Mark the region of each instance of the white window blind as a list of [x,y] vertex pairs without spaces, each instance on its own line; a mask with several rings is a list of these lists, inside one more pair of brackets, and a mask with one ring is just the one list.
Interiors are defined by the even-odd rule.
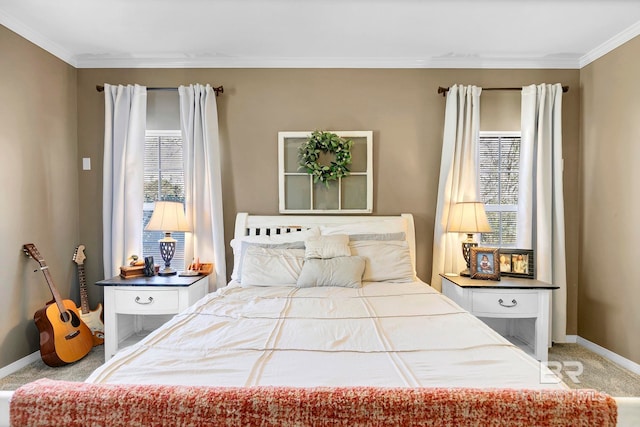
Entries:
[[515,247],[516,243],[518,192],[520,165],[520,132],[480,132],[478,147],[478,169],[481,201],[485,204],[488,220],[494,232],[482,234],[481,243],[486,246],[505,247]]
[[[143,227],[145,227],[152,215],[155,201],[174,201],[184,203],[185,194],[184,187],[183,151],[182,138],[180,130],[147,130],[145,141],[144,176],[144,184]],[[155,264],[164,265],[160,253],[158,240],[163,237],[163,233],[158,231],[143,231],[143,248],[144,256],[153,256]],[[171,236],[177,240],[176,251],[171,263],[174,268],[181,269],[184,264],[184,232],[173,232]]]

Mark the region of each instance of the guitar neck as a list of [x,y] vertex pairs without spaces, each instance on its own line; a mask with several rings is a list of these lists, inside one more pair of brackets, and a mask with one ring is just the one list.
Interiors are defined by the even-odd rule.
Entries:
[[23,245],[23,249],[25,253],[37,261],[40,266],[40,270],[43,272],[48,286],[55,302],[61,314],[66,312],[66,308],[60,295],[58,291],[53,282],[52,276],[46,263],[44,259],[40,254],[34,244],[31,243]]
[[81,302],[81,308],[82,314],[86,314],[90,312],[88,298],[85,274],[84,264],[78,264],[77,269],[78,267],[78,273],[79,283]]
[[45,277],[46,281],[54,299],[54,300],[60,311],[60,313],[65,313],[66,309],[62,301],[63,300],[57,289],[53,283],[53,280],[49,271],[48,266],[42,264],[44,261],[41,264],[41,269]]

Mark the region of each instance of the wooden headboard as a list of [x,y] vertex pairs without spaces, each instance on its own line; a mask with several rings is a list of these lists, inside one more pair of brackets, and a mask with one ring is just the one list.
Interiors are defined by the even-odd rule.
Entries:
[[401,218],[404,220],[406,228],[406,236],[409,246],[412,262],[414,269],[416,260],[415,255],[415,231],[413,218],[412,214],[403,214],[396,216],[350,216],[346,215],[342,216],[335,215],[327,216],[311,215],[307,216],[303,215],[298,215],[294,216],[288,215],[269,216],[257,215],[251,215],[248,213],[238,213],[236,218],[234,238],[241,238],[245,236],[264,235],[273,235],[304,230],[316,226],[326,226],[350,224],[356,224],[364,222],[374,222],[384,220]]

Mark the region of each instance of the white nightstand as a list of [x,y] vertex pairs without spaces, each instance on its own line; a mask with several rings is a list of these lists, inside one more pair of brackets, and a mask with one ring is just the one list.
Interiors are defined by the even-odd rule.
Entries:
[[105,337],[104,345],[105,355],[105,361],[109,360],[118,350],[134,343],[141,339],[144,335],[174,315],[182,311],[206,295],[208,291],[209,275],[187,277],[175,276],[161,276],[141,277],[124,279],[119,276],[97,282],[96,285],[104,287],[104,315]]
[[479,318],[503,336],[526,351],[540,361],[547,361],[550,343],[550,333],[552,290],[559,287],[547,283],[535,280],[506,277],[502,277],[500,281],[477,280],[459,276],[442,275],[442,293],[457,303],[463,308]]

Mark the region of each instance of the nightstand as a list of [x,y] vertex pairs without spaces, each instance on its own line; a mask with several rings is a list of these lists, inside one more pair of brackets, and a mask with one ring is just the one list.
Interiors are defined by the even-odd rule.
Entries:
[[551,344],[550,335],[552,290],[560,288],[551,284],[536,280],[506,277],[502,277],[500,281],[476,280],[460,276],[450,276],[441,274],[442,280],[442,293],[457,303],[464,309],[470,312],[513,343],[540,361],[548,361],[548,348]]
[[104,315],[105,337],[104,345],[105,355],[105,361],[109,360],[117,351],[142,339],[147,333],[196,302],[208,293],[209,275],[186,277],[175,275],[130,278],[124,279],[119,276],[97,282],[96,285],[104,287]]

